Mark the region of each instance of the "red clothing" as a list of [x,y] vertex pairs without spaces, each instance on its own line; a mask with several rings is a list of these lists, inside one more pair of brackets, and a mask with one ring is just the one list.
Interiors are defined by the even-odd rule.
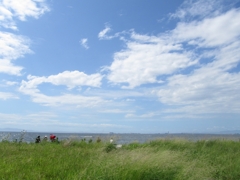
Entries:
[[53,140],[57,137],[55,135],[50,135],[50,140]]

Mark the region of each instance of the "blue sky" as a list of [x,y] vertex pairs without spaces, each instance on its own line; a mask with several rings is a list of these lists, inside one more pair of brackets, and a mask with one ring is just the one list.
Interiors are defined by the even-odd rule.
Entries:
[[0,128],[15,128],[27,130],[51,132],[142,133],[179,133],[183,132],[194,133],[206,133],[236,130],[240,130],[240,7],[240,0],[189,0],[181,1],[171,0],[167,1],[151,0],[107,1],[45,0],[0,0]]

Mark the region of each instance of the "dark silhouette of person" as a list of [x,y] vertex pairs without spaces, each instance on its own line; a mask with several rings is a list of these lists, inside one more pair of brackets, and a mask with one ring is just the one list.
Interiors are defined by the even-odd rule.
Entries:
[[41,141],[40,136],[37,136],[36,141],[35,139],[35,143],[40,143]]

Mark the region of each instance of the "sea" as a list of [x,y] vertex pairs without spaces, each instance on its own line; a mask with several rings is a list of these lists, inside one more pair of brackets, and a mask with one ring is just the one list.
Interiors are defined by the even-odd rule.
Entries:
[[190,141],[211,140],[219,139],[222,140],[228,140],[239,141],[240,143],[240,134],[205,134],[183,133],[179,133],[173,134],[169,133],[157,134],[152,134],[130,133],[57,133],[35,132],[29,132],[25,131],[17,132],[12,132],[0,131],[0,142],[6,140],[12,142],[16,142],[23,141],[21,142],[31,143],[35,142],[36,137],[39,136],[42,140],[46,135],[49,139],[50,134],[53,134],[58,137],[58,140],[80,140],[89,141],[90,139],[94,142],[95,141],[99,138],[103,141],[108,141],[112,138],[116,144],[127,144],[136,142],[141,143],[143,143],[159,139],[185,139]]

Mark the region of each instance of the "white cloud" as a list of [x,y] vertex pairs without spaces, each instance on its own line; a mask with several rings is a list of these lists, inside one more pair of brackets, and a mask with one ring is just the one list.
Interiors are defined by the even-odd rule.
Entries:
[[12,75],[21,75],[21,71],[23,68],[24,67],[18,66],[17,66],[11,63],[10,60],[0,59],[0,73],[4,73]]
[[50,83],[54,85],[64,85],[68,87],[69,89],[74,88],[78,86],[83,86],[100,87],[101,85],[102,75],[100,74],[94,74],[88,75],[82,72],[76,71],[65,71],[56,75],[51,75],[47,77],[44,76],[40,77],[28,75],[28,80],[30,81],[26,82],[24,80],[22,84],[25,84],[25,87],[32,88],[36,88],[39,84],[46,83]]
[[229,45],[219,50],[215,57],[217,59],[212,62],[202,66],[201,68],[194,70],[193,74],[183,75],[177,75],[173,76],[168,79],[168,84],[163,88],[158,91],[158,95],[162,103],[173,105],[182,105],[184,106],[176,111],[200,113],[206,112],[205,113],[215,112],[219,113],[223,112],[236,113],[240,112],[240,94],[238,93],[240,90],[240,72],[231,73],[231,69],[236,67],[240,60],[240,42]]
[[197,63],[197,61],[194,57],[191,52],[187,52],[183,49],[181,44],[174,43],[169,39],[165,39],[165,37],[158,36],[154,36],[140,35],[133,32],[131,40],[127,42],[127,48],[121,51],[114,54],[114,62],[107,68],[110,72],[107,78],[114,83],[128,83],[130,86],[121,86],[124,88],[133,88],[142,84],[153,83],[162,83],[162,79],[158,80],[157,77],[161,75],[166,75],[174,73],[182,69],[193,65]]
[[12,62],[14,60],[23,56],[28,53],[32,53],[32,52],[29,48],[29,46],[30,42],[28,38],[22,36],[16,35],[10,33],[4,32],[0,32],[0,72],[14,75],[20,75],[23,68],[24,67],[14,65]]
[[[32,17],[37,18],[44,13],[49,10],[45,3],[45,0],[23,0],[19,1],[13,0],[0,0],[0,26],[5,28],[9,28],[17,31],[17,27],[14,19],[18,19],[22,21],[25,21],[27,17]],[[0,73],[4,73],[12,75],[21,75],[21,70],[22,72],[23,67],[14,65],[13,60],[17,59],[23,56],[28,53],[32,53],[29,47],[31,41],[26,37],[18,35],[15,35],[11,33],[0,31]]]
[[82,46],[86,49],[89,49],[89,47],[87,43],[88,39],[85,38],[80,41],[80,42]]
[[[118,32],[112,35],[108,35],[109,32],[112,31],[112,30],[109,25],[105,25],[105,29],[103,29],[103,30],[99,32],[98,37],[100,40],[108,40],[119,37],[120,36],[123,34],[129,34],[129,32],[121,31],[123,32]],[[120,37],[120,39],[123,38],[124,40],[124,37]]]
[[[44,132],[53,132],[66,131],[66,129],[71,128],[70,132],[79,132],[79,130],[83,132],[103,132],[103,128],[110,128],[112,131],[112,128],[119,129],[125,128],[129,128],[129,126],[119,125],[120,124],[106,123],[92,123],[75,122],[71,122],[63,120],[62,121],[58,115],[51,112],[36,112],[38,113],[30,114],[19,115],[15,114],[6,114],[0,113],[0,122],[3,127],[16,127],[19,129],[21,129],[39,131],[40,128]],[[33,137],[32,140],[34,141]],[[106,131],[109,132],[109,130]]]
[[13,86],[18,84],[18,82],[14,81],[12,81],[2,80],[2,84],[1,82],[0,87],[6,87]]
[[[123,99],[125,102],[125,99],[131,97],[131,98],[136,97],[141,97],[145,96],[146,98],[145,92],[141,91],[131,90],[119,90],[113,89],[115,90],[106,89],[108,90],[99,89],[95,89],[94,91],[94,89],[90,91],[85,91],[85,94],[88,95],[93,96],[97,96],[104,97],[106,99]],[[131,100],[128,101],[135,101],[131,99]]]
[[[98,38],[101,39],[109,39],[109,38],[106,34],[110,31],[111,31],[111,28],[110,27],[106,25],[105,28],[106,29],[103,29],[100,33],[99,31]],[[111,39],[112,38],[110,38],[110,39]]]
[[91,106],[91,107],[95,106],[101,102],[103,102],[103,100],[102,99],[98,97],[94,97],[77,95],[66,94],[57,96],[49,96],[42,94],[38,88],[39,85],[43,83],[50,83],[57,86],[62,85],[66,86],[70,89],[80,86],[85,86],[98,87],[101,85],[102,75],[98,74],[86,75],[85,73],[77,71],[65,71],[62,73],[60,73],[56,75],[52,75],[47,77],[38,77],[29,75],[28,77],[28,81],[22,81],[20,88],[19,87],[20,92],[31,96],[33,101],[34,102],[42,104],[49,106],[54,106],[59,105],[70,104],[75,105],[81,107],[87,107]]
[[179,7],[175,13],[171,13],[170,16],[172,18],[179,18],[183,20],[186,20],[194,18],[203,18],[207,16],[210,16],[217,15],[223,10],[222,7],[222,0],[199,0],[195,1],[191,0],[185,0],[181,6]]
[[[240,75],[238,67],[240,63],[240,9],[232,9],[224,12],[220,10],[213,11],[211,6],[207,11],[203,17],[196,9],[206,7],[206,2],[201,0],[196,2],[192,9],[183,9],[188,16],[201,16],[201,17],[192,21],[178,23],[176,28],[158,36],[142,35],[132,32],[131,39],[125,40],[126,44],[126,48],[114,54],[114,61],[110,66],[105,68],[110,71],[107,77],[111,83],[122,85],[122,88],[134,88],[143,84],[156,83],[160,83],[158,87],[153,91],[159,98],[162,103],[170,107],[169,112],[173,112],[193,114],[204,113],[240,113]],[[137,117],[133,114],[129,114],[125,117]],[[141,116],[151,117],[152,113]],[[201,13],[206,10],[202,9]]]
[[154,112],[150,112],[148,113],[142,114],[140,115],[129,113],[125,115],[125,118],[127,118],[140,119],[138,118],[144,119],[155,118],[153,117],[160,115],[158,113]]
[[18,84],[18,82],[12,81],[7,81],[5,82],[7,86],[12,86]]
[[5,27],[6,28],[10,28],[14,30],[17,30],[17,28],[14,18],[18,19],[22,21],[25,21],[27,17],[32,17],[37,18],[49,10],[45,2],[45,0],[36,0],[38,1],[32,0],[23,0],[19,1],[13,0],[1,0],[0,3],[0,18],[1,26]]
[[112,113],[116,114],[123,113],[127,113],[134,112],[132,110],[128,110],[118,109],[103,109],[105,110],[100,110],[97,112],[104,113]]
[[91,97],[83,96],[79,95],[67,94],[56,96],[49,96],[39,93],[38,93],[31,94],[32,100],[33,102],[45,105],[46,106],[57,106],[68,105],[72,105],[78,108],[89,107],[94,107],[104,103],[104,100],[102,98],[98,97]]
[[[240,11],[234,9],[220,15],[200,21],[196,21],[188,23],[181,23],[172,31],[164,35],[156,36],[141,35],[133,32],[130,40],[126,42],[127,48],[114,54],[114,61],[110,66],[106,68],[110,71],[108,77],[109,81],[118,84],[126,83],[130,86],[121,86],[124,88],[133,88],[142,84],[153,83],[157,83],[161,82],[161,75],[169,75],[180,72],[179,70],[187,68],[195,64],[197,64],[199,59],[203,58],[203,55],[197,53],[199,47],[216,47],[226,45],[234,42],[239,39],[240,35]],[[215,51],[212,49],[206,49],[205,54],[209,53],[210,54]],[[187,41],[188,47],[184,46]]]
[[240,10],[234,9],[215,17],[211,18],[207,18],[202,21],[195,21],[188,23],[179,23],[176,28],[176,29],[173,30],[173,37],[180,41],[186,41],[190,44],[191,44],[203,47],[209,47],[218,46],[233,42],[234,41],[238,38],[240,37]]
[[0,32],[0,56],[1,58],[13,60],[24,56],[24,54],[33,52],[29,49],[30,41],[27,37],[11,34],[13,33],[4,32]]
[[12,12],[7,9],[0,4],[0,18],[1,26],[3,26],[5,28],[14,29],[12,30],[17,30],[17,28],[15,23],[12,18],[13,15]]
[[133,29],[126,31],[117,32],[112,34],[109,34],[110,30],[111,32],[112,30],[109,24],[106,23],[105,25],[105,29],[103,29],[103,30],[99,32],[98,36],[99,40],[110,40],[114,38],[119,38],[120,40],[127,41],[125,37],[126,36],[132,35],[134,32],[134,30]]
[[[179,42],[187,42],[189,46],[196,47],[196,51],[200,51],[199,55],[200,63],[202,58],[208,60],[201,64],[198,69],[193,70],[191,74],[178,74],[168,78],[168,84],[159,90],[158,93],[161,102],[170,105],[181,105],[174,112],[197,113],[219,113],[223,112],[228,113],[240,113],[240,96],[238,92],[240,91],[240,75],[239,70],[234,71],[240,62],[240,21],[239,23],[240,13],[239,9],[232,9],[225,13],[210,18],[206,18],[201,21],[196,21],[188,23],[180,23],[172,32],[172,36]],[[205,49],[201,53],[201,48]]]
[[17,96],[11,93],[5,92],[0,92],[0,99],[6,100],[9,99],[19,99]]
[[134,102],[136,100],[134,99],[126,99],[127,102]]
[[[133,31],[131,33],[131,38],[123,41],[126,43],[126,48],[114,54],[114,60],[111,65],[105,68],[105,70],[109,70],[108,80],[114,84],[121,84],[123,88],[133,88],[143,84],[156,83],[163,83],[166,77],[181,73],[181,71],[186,69],[190,70],[194,65],[201,66],[201,60],[204,58],[214,62],[214,54],[216,50],[239,40],[240,36],[240,10],[234,8],[228,11],[224,11],[217,9],[223,7],[216,1],[206,1],[200,0],[198,1],[186,1],[184,8],[180,9],[191,17],[202,14],[206,14],[202,18],[188,22],[182,22],[177,24],[176,28],[163,34],[157,36],[143,35],[138,34]],[[110,28],[107,27],[102,33],[102,37],[105,37]],[[209,10],[203,9],[210,4]],[[230,56],[236,56],[233,52]],[[117,37],[118,32],[113,37]],[[237,51],[234,52],[238,54]]]

